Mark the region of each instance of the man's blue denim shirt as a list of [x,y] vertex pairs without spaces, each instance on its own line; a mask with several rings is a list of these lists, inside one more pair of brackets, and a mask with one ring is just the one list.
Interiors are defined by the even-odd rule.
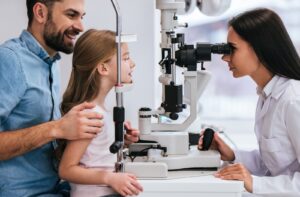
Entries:
[[[13,39],[6,42],[0,46],[0,132],[8,132],[44,123],[51,119],[52,108],[54,103],[53,120],[60,118],[59,103],[60,105],[60,75],[57,60],[60,59],[58,52],[52,59],[32,35],[29,31],[24,30],[19,38]],[[49,196],[59,196],[56,191],[59,180],[57,172],[54,166],[54,157],[53,153],[54,149],[51,142],[40,147],[25,154],[8,160],[0,161],[0,197]],[[50,87],[50,73],[53,79],[52,88],[52,94]]]

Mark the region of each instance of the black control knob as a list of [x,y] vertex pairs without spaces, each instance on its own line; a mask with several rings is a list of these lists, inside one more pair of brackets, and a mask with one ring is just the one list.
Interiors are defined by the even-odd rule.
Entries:
[[172,120],[177,120],[179,116],[178,115],[177,113],[170,113],[169,116]]
[[122,142],[118,141],[116,142],[114,142],[110,147],[110,152],[114,154],[118,152],[121,148],[123,144]]
[[214,130],[210,128],[206,128],[203,134],[203,138],[202,149],[200,149],[204,151],[209,149],[213,140],[214,136]]

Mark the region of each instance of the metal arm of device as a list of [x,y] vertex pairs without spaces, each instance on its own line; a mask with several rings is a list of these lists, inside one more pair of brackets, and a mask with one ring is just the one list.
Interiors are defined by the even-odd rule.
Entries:
[[[113,114],[113,119],[115,123],[115,141],[110,147],[110,152],[113,153],[117,153],[117,161],[115,165],[115,171],[117,172],[121,171],[122,173],[124,170],[123,157],[124,135],[124,127],[125,113],[125,109],[123,106],[123,92],[120,92],[116,91],[116,102],[117,106],[114,107]],[[116,87],[120,87],[122,85],[121,82],[121,41],[122,23],[120,9],[117,0],[111,0],[111,2],[113,6],[116,13],[116,34],[117,56],[117,82]]]

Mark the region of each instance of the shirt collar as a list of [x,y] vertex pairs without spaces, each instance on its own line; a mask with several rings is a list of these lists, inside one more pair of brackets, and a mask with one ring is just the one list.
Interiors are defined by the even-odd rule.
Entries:
[[263,89],[259,87],[257,87],[257,94],[261,96],[265,99],[272,93],[272,90],[277,80],[278,80],[276,75],[274,75],[271,80],[267,83]]
[[56,55],[52,57],[51,58],[47,52],[38,42],[33,36],[31,33],[26,30],[23,30],[22,35],[21,33],[20,39],[23,40],[29,50],[36,55],[45,61],[49,65],[53,63],[57,60],[60,60],[61,58],[60,54],[58,53],[54,54]]
[[274,75],[272,79],[268,82],[266,86],[262,89],[259,87],[257,87],[257,94],[261,96],[265,99],[270,96],[270,95],[276,99],[278,99],[282,93],[283,93],[287,83],[285,83],[289,80],[287,78],[281,77],[277,75]]

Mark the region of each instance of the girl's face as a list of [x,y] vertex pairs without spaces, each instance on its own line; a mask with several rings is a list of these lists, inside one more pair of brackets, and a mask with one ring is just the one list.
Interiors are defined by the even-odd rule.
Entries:
[[[121,79],[122,83],[131,83],[132,81],[132,73],[135,66],[135,64],[131,58],[130,59],[128,45],[125,43],[123,43],[121,47],[122,54],[121,57]],[[117,81],[117,54],[115,54],[112,58],[109,64],[112,68],[111,77],[114,83],[118,82]]]
[[230,27],[228,33],[227,41],[232,47],[232,53],[229,55],[223,55],[222,59],[228,63],[229,69],[231,71],[232,71],[234,77],[236,78],[249,75],[247,76],[255,77],[256,74],[261,67],[262,66],[252,47],[237,34],[232,27]]

